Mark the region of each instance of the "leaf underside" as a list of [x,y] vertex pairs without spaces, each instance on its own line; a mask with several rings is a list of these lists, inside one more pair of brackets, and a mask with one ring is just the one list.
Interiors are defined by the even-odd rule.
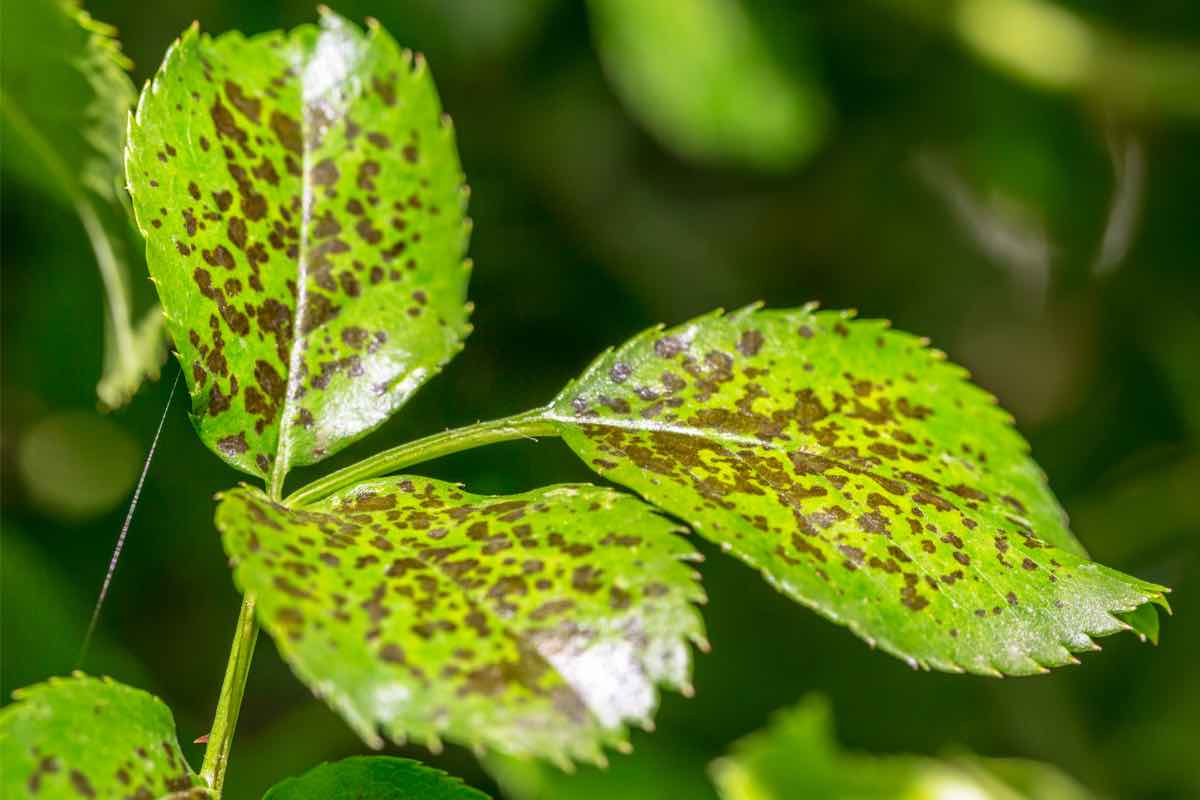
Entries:
[[290,467],[327,457],[381,423],[460,349],[468,328],[465,191],[453,136],[423,59],[403,50],[373,21],[367,34],[326,10],[319,25],[245,38],[235,31],[213,39],[190,28],[169,50],[155,79],[143,93],[130,129],[126,166],[139,225],[147,239],[147,259],[191,394],[193,419],[203,441],[233,467],[280,483]]
[[967,374],[914,336],[890,330],[884,321],[852,321],[850,313],[750,308],[731,314],[711,314],[670,330],[653,329],[601,357],[556,399],[547,412],[570,447],[601,475],[633,489],[761,572],[774,587],[914,666],[987,674],[1029,674],[1074,661],[1071,652],[1096,648],[1091,638],[1130,628],[1115,616],[1151,601],[1165,605],[1161,588],[1088,561],[1024,442],[993,398],[965,380]]
[[487,796],[438,770],[411,759],[379,756],[360,756],[318,766],[297,777],[288,779],[271,788],[263,800],[487,800]]
[[77,673],[69,678],[55,678],[14,692],[15,702],[0,711],[0,792],[5,797],[93,797],[200,798],[209,796],[199,777],[193,773],[180,750],[170,709],[152,695],[107,679],[97,679]]
[[835,741],[830,706],[823,698],[809,697],[795,707],[776,715],[769,727],[737,742],[729,755],[714,762],[710,770],[724,800],[789,800],[802,797],[832,797],[868,800],[889,798],[1009,798],[1013,800],[1086,800],[1090,795],[1072,779],[1049,765],[1020,759],[997,759],[962,756],[947,760],[911,755],[878,757],[842,752]]
[[122,159],[126,120],[136,94],[113,28],[92,19],[72,0],[42,0],[14,4],[5,16],[3,80],[0,119],[4,123],[4,168],[76,213],[94,250],[106,296],[104,365],[96,393],[104,407],[123,406],[146,378],[156,379],[167,350],[157,307],[142,311],[140,320],[135,320],[129,272],[133,232],[124,197]]
[[436,746],[440,738],[516,755],[541,755],[563,764],[572,759],[602,760],[603,745],[623,746],[626,720],[648,724],[657,703],[657,685],[688,691],[690,668],[689,638],[704,647],[702,623],[691,603],[704,598],[685,560],[696,557],[674,525],[632,496],[585,485],[564,485],[501,498],[472,495],[451,484],[419,477],[397,477],[366,482],[302,510],[274,504],[257,489],[242,488],[223,494],[216,519],[242,591],[256,595],[260,620],[298,676],[331,705],[369,744],[380,745],[379,728],[394,740],[415,739]]

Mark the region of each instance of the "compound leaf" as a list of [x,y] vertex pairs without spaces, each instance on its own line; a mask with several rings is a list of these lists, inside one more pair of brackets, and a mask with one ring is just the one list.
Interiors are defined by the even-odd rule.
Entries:
[[147,693],[107,679],[97,679],[77,673],[68,678],[57,678],[13,692],[15,702],[0,711],[0,793],[5,797],[75,798],[96,797],[201,798],[211,796],[198,776],[192,772],[179,747],[171,712],[161,701]]
[[571,448],[604,477],[634,489],[654,504],[688,522],[696,531],[759,570],[779,590],[915,666],[988,674],[1029,674],[1074,661],[1070,652],[1096,648],[1091,638],[1131,627],[1114,616],[1153,601],[1165,606],[1164,589],[1089,562],[1009,416],[988,395],[965,380],[967,374],[914,336],[890,330],[884,321],[852,321],[848,313],[801,310],[761,311],[751,307],[730,315],[711,314],[671,330],[653,329],[601,357],[554,401],[547,412]]
[[299,776],[285,780],[270,789],[263,800],[487,800],[487,796],[439,770],[410,759],[378,756],[359,756],[320,765]]
[[3,79],[0,89],[0,120],[4,121],[4,168],[76,212],[93,249],[105,292],[105,358],[97,393],[103,405],[111,408],[125,404],[145,378],[156,379],[167,349],[158,308],[152,307],[137,320],[131,291],[129,255],[133,237],[122,180],[122,158],[126,119],[136,93],[126,70],[128,66],[112,27],[94,20],[72,0],[30,0],[5,9]]
[[933,800],[950,797],[991,798],[998,800],[1085,800],[1092,796],[1068,776],[1047,764],[1019,759],[1001,759],[966,756],[942,759],[911,755],[876,757],[842,752],[835,741],[830,706],[822,697],[808,697],[795,707],[777,714],[769,727],[736,743],[731,754],[714,762],[710,770],[724,800],[782,800],[801,797],[835,797],[862,800],[901,798],[908,800]]
[[246,38],[234,31],[213,39],[192,27],[169,49],[162,66],[142,95],[130,133],[126,164],[138,223],[147,238],[147,259],[190,390],[194,423],[204,443],[237,469],[281,483],[290,466],[317,462],[379,425],[460,349],[468,329],[465,194],[453,133],[423,59],[403,50],[372,20],[367,34],[326,9],[318,25]]
[[622,745],[626,720],[650,724],[659,684],[687,691],[690,668],[689,638],[704,646],[701,621],[690,603],[704,598],[685,559],[695,556],[674,525],[631,496],[587,485],[564,485],[501,498],[472,495],[452,484],[419,477],[396,477],[365,482],[303,509],[274,504],[259,490],[241,487],[222,496],[216,519],[240,589],[256,596],[260,620],[298,676],[331,705],[369,744],[380,745],[379,726],[393,739],[415,738],[436,745],[440,737],[516,755],[542,755],[563,763],[573,758],[602,760],[601,745]]

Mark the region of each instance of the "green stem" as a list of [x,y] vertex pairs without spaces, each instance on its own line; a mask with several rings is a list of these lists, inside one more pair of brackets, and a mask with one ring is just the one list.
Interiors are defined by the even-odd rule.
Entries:
[[255,616],[255,597],[251,594],[245,594],[231,647],[225,675],[201,770],[201,776],[216,796],[220,796],[235,730],[242,702],[259,629]]
[[542,436],[558,436],[557,428],[547,419],[542,408],[520,414],[438,433],[379,453],[310,483],[289,495],[285,503],[290,506],[300,506],[320,500],[339,490],[364,480],[384,475],[402,468],[454,453],[504,441]]

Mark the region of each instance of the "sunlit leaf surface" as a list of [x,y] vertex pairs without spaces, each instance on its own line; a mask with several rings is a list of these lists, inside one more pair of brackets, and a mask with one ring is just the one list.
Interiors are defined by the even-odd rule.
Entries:
[[795,798],[853,798],[857,800],[1022,800],[1085,800],[1092,796],[1069,777],[1050,765],[1025,760],[958,756],[948,759],[903,755],[879,757],[842,752],[835,741],[832,717],[827,701],[811,696],[794,708],[777,714],[768,728],[736,742],[730,755],[714,762],[710,770],[724,800],[791,800]]
[[371,757],[351,757],[335,763],[326,763],[312,769],[300,776],[283,781],[268,791],[263,800],[487,800],[487,796],[438,770],[409,759],[375,756]]
[[[766,170],[790,168],[807,158],[823,141],[829,125],[829,110],[818,82],[802,65],[786,65],[778,58],[742,2],[727,0],[590,0],[591,21],[599,53],[613,86],[634,115],[670,148],[688,158],[717,162],[731,162]],[[802,50],[804,43],[793,37],[789,44],[792,54]]]
[[379,727],[391,738],[437,743],[439,737],[513,754],[600,760],[603,744],[622,744],[626,720],[647,724],[657,704],[657,684],[687,691],[690,669],[689,638],[704,646],[700,618],[690,603],[703,597],[686,560],[695,556],[674,525],[631,496],[584,485],[564,485],[513,496],[489,497],[469,494],[452,484],[416,477],[399,477],[366,482],[302,510],[274,504],[260,491],[244,487],[224,494],[216,517],[241,590],[256,594],[260,618],[297,674],[369,743],[380,744]]
[[30,0],[5,7],[0,115],[4,131],[3,167],[72,209],[78,216],[93,249],[106,294],[104,367],[97,391],[101,403],[111,408],[125,403],[145,378],[157,379],[166,351],[160,310],[152,307],[136,320],[130,290],[130,255],[135,255],[134,272],[143,271],[134,251],[124,192],[122,158],[126,119],[136,95],[113,28],[93,20],[71,0]]
[[210,796],[179,750],[172,713],[160,700],[145,692],[105,679],[91,678],[78,673],[71,678],[56,678],[14,692],[15,702],[0,711],[0,793],[6,798],[161,798],[168,795],[179,800]]
[[213,39],[190,28],[174,46],[141,99],[131,131],[127,165],[137,219],[147,238],[147,257],[190,390],[195,424],[206,444],[232,465],[280,484],[290,466],[318,462],[381,423],[459,349],[468,330],[465,193],[451,126],[444,116],[424,60],[402,49],[373,22],[367,34],[327,10],[317,25],[245,38],[235,31]]
[[557,398],[550,411],[567,443],[601,475],[635,490],[763,573],[773,586],[912,665],[985,674],[1028,674],[1073,661],[1072,651],[1095,649],[1092,639],[1130,627],[1113,615],[1162,598],[1163,589],[1088,561],[1023,440],[991,396],[967,382],[966,373],[914,336],[890,330],[884,321],[853,321],[848,313],[747,308],[731,315],[713,314],[669,330],[653,329],[601,357]]

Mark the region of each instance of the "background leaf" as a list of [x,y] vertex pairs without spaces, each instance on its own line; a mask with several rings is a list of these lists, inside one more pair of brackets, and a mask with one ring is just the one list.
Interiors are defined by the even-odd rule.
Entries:
[[657,730],[649,733],[635,733],[633,753],[617,756],[608,767],[584,765],[569,773],[542,762],[490,754],[483,760],[486,770],[499,784],[507,800],[609,800],[614,797],[627,797],[639,800],[715,800],[717,795],[704,769],[705,753],[678,747],[668,732]]
[[[774,51],[742,0],[661,0],[652,4],[633,0],[590,0],[589,7],[596,44],[608,76],[624,103],[662,142],[682,156],[698,160],[742,164],[764,170],[791,168],[808,157],[824,141],[830,121],[829,109],[817,79],[802,67],[790,69]],[[804,36],[792,30],[787,51],[791,57],[804,50]]]
[[851,322],[849,313],[800,311],[759,311],[753,306],[730,315],[712,314],[668,331],[652,329],[600,358],[553,402],[551,413],[568,444],[599,474],[633,489],[762,572],[773,586],[913,665],[984,674],[1029,674],[1074,661],[1070,652],[1096,648],[1090,638],[1129,628],[1113,615],[1153,601],[1165,604],[1161,588],[1089,562],[1023,441],[991,396],[967,383],[964,372],[914,336],[889,330],[884,321]]
[[265,795],[264,800],[487,800],[487,796],[438,770],[409,759],[375,756],[348,758],[338,762],[322,764],[295,778],[288,779],[273,787]]
[[[152,307],[136,320],[129,273],[133,239],[122,181],[122,156],[125,122],[135,94],[114,28],[94,20],[72,0],[30,0],[6,9],[3,37],[4,58],[0,110],[4,136],[4,169],[75,211],[91,243],[106,295],[104,368],[96,393],[107,407],[123,406],[145,378],[157,379],[166,350],[159,310]],[[141,272],[140,259],[135,259],[136,271]]]
[[710,770],[724,800],[782,800],[801,797],[873,798],[902,798],[906,800],[933,800],[955,797],[995,800],[1084,800],[1092,796],[1069,777],[1048,765],[1026,760],[982,758],[963,755],[948,760],[906,755],[876,757],[842,753],[834,740],[832,716],[828,702],[813,695],[791,709],[777,714],[769,727],[736,743],[730,755],[715,762]]
[[15,691],[15,702],[0,711],[0,786],[5,797],[160,797],[201,798],[209,795],[180,752],[170,710],[154,696],[107,679],[96,679],[77,673],[69,678],[53,678],[46,682]]
[[622,743],[627,719],[648,725],[658,701],[657,684],[690,692],[689,638],[704,645],[701,622],[691,603],[704,597],[684,561],[695,554],[673,533],[674,525],[631,496],[584,485],[561,486],[505,497],[470,495],[453,484],[417,477],[397,477],[363,483],[303,510],[274,504],[257,489],[243,488],[224,494],[216,515],[241,590],[255,593],[261,621],[299,677],[338,711],[366,742],[379,745],[378,725],[395,741],[409,737],[437,746],[439,737],[517,755],[541,755],[563,763],[572,757],[602,761],[601,745]]
[[319,25],[245,38],[235,31],[213,39],[190,28],[169,51],[154,81],[143,94],[131,133],[127,167],[139,224],[147,238],[147,257],[191,392],[194,421],[203,441],[231,465],[280,484],[290,467],[327,457],[381,423],[456,352],[468,331],[465,194],[453,136],[423,59],[403,50],[374,22],[367,35],[329,11]]

